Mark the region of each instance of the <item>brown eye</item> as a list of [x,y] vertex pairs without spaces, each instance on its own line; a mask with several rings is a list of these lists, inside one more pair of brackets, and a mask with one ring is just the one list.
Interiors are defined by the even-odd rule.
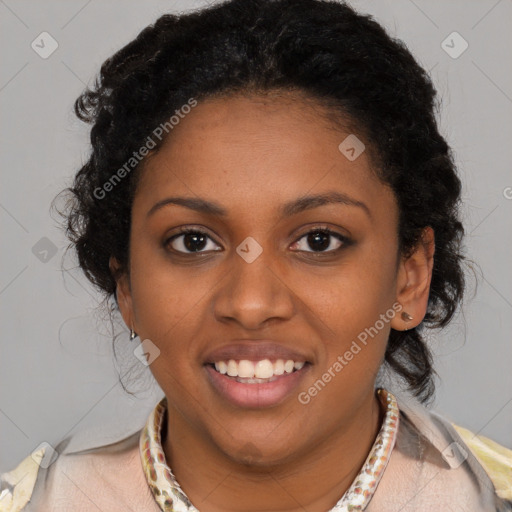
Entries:
[[[320,229],[316,228],[303,235],[294,245],[299,245],[298,250],[306,252],[322,253],[329,252],[335,252],[344,246],[350,244],[350,240],[346,237],[340,234],[327,229]],[[300,241],[304,239],[305,241],[300,246]],[[307,247],[309,247],[313,250],[308,250]]]
[[202,231],[195,229],[184,229],[178,234],[171,237],[165,242],[165,246],[167,247],[171,246],[174,251],[184,254],[190,254],[203,252],[212,250],[217,251],[214,247],[218,247],[212,240],[208,234]]

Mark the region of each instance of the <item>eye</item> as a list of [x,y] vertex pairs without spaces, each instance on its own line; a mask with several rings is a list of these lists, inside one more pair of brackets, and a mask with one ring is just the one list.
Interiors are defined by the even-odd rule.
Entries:
[[[323,227],[319,227],[311,230],[306,233],[293,244],[294,248],[304,252],[317,253],[332,253],[336,252],[343,247],[349,245],[353,242],[344,235]],[[183,254],[189,254],[223,250],[218,245],[214,243],[210,236],[205,232],[196,228],[181,228],[178,234],[175,234],[163,243],[166,248],[170,246],[173,251]],[[307,250],[306,246],[312,247],[314,250]],[[305,241],[301,243],[304,238]]]
[[[341,247],[350,245],[351,241],[345,236],[326,228],[315,228],[307,232],[293,244],[301,251],[317,253],[333,253],[340,249]],[[308,251],[305,247],[307,246],[312,247],[313,251]],[[304,238],[306,242],[301,243]]]
[[[198,229],[188,228],[182,228],[179,233],[166,240],[164,244],[166,247],[171,246],[174,251],[184,254],[189,254],[201,252],[205,252],[203,249],[217,251],[221,249],[214,249],[215,245],[207,233]],[[208,248],[208,239],[212,242]]]

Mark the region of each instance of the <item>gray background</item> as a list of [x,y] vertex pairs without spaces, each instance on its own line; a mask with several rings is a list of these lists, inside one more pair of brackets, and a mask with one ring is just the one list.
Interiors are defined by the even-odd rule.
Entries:
[[[113,441],[141,428],[151,408],[163,394],[147,370],[133,357],[126,329],[118,324],[120,372],[126,377],[122,380],[136,396],[126,394],[119,380],[113,357],[109,322],[97,307],[99,298],[68,256],[61,267],[67,241],[49,213],[49,204],[85,160],[89,150],[88,127],[77,121],[71,112],[73,102],[87,84],[91,83],[102,62],[161,14],[201,7],[206,2],[66,0],[41,2],[18,0],[0,0],[2,64],[0,68],[1,150],[2,186],[0,196],[0,223],[2,246],[0,285],[1,316],[0,395],[0,472],[9,469],[44,441],[53,445],[70,433],[76,444]],[[455,422],[512,448],[512,274],[510,264],[512,221],[512,177],[509,166],[512,159],[512,73],[510,69],[512,41],[512,2],[508,0],[446,0],[351,1],[358,10],[372,14],[394,34],[404,40],[423,66],[430,70],[442,99],[441,128],[454,150],[464,183],[464,218],[467,231],[467,252],[482,270],[477,289],[470,283],[466,305],[449,329],[430,337],[440,379],[434,408]],[[455,30],[470,44],[459,58],[451,58],[440,44]],[[44,60],[30,46],[43,30],[51,34],[59,48]],[[446,43],[459,50],[460,41]]]

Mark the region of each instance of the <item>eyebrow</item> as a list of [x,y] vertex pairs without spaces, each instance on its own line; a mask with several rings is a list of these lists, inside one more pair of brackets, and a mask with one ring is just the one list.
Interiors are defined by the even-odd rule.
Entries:
[[[326,193],[314,195],[307,195],[284,204],[281,209],[281,215],[284,217],[289,217],[304,211],[326,205],[333,204],[339,204],[358,207],[362,209],[371,218],[370,210],[366,204],[347,195],[336,191],[332,191]],[[179,197],[170,197],[159,201],[148,210],[147,217],[151,216],[158,210],[168,205],[173,204],[182,206],[204,214],[226,217],[229,212],[219,204],[201,198]]]

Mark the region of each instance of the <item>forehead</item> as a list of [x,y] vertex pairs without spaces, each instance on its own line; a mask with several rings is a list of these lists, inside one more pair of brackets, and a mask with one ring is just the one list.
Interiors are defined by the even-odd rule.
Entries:
[[[298,96],[234,96],[203,101],[180,119],[156,154],[152,155],[146,162],[137,188],[136,201],[146,205],[163,200],[166,196],[178,194],[212,199],[227,206],[272,207],[276,210],[287,199],[334,190],[377,206],[390,200],[388,188],[378,179],[372,169],[369,156],[363,148],[362,136],[334,126],[326,117],[325,107]],[[347,144],[362,153],[354,159],[354,152],[345,153]]]

